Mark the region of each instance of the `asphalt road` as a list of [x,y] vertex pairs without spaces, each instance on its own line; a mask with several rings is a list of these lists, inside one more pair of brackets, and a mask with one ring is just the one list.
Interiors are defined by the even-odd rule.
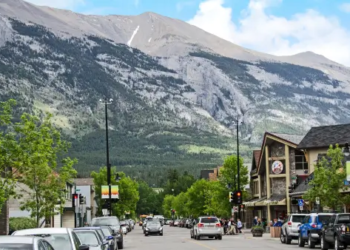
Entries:
[[208,249],[212,250],[221,249],[229,249],[250,250],[254,249],[263,250],[278,250],[291,249],[298,250],[297,242],[293,241],[291,245],[282,245],[278,239],[271,239],[269,235],[265,234],[263,238],[253,238],[250,232],[247,232],[240,235],[224,236],[222,240],[205,239],[198,241],[191,239],[189,229],[165,226],[164,227],[164,236],[150,236],[146,237],[143,235],[141,227],[135,225],[135,229],[124,238],[124,249],[127,250],[180,250],[203,250]]

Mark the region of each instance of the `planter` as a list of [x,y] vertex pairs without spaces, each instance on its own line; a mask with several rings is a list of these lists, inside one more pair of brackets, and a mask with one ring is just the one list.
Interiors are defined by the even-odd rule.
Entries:
[[255,231],[257,232],[252,232],[253,237],[262,237],[263,236],[263,232],[259,231]]

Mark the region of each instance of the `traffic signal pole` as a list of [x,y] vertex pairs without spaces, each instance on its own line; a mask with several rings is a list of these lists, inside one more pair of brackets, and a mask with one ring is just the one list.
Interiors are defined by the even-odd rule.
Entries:
[[109,216],[113,215],[112,214],[111,197],[111,165],[109,161],[109,152],[108,129],[108,119],[107,106],[108,104],[106,99],[105,106],[105,115],[106,133],[106,147],[107,173],[107,182],[109,190],[108,207],[109,212]]

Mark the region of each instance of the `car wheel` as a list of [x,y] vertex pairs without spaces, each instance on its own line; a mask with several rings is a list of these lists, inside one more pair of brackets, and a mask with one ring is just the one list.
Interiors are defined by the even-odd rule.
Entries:
[[280,239],[281,243],[284,244],[286,243],[286,238],[284,234],[282,233],[284,232],[281,232]]
[[302,238],[300,233],[299,232],[298,241],[298,246],[300,247],[304,247],[305,243],[305,242]]
[[190,236],[192,240],[194,238],[192,232],[190,232]]
[[289,244],[287,245],[291,244],[292,238],[288,236],[287,231],[285,235],[285,240],[286,244]]
[[321,243],[320,241],[321,249],[322,250],[328,250],[329,249],[329,245],[325,240],[323,235],[321,235],[321,241],[320,239]]
[[122,242],[118,242],[118,249],[123,249],[123,240]]
[[315,248],[315,242],[312,240],[311,235],[312,234],[309,234],[308,239],[308,247],[311,248]]
[[218,235],[217,239],[220,240],[222,240],[222,235]]
[[339,243],[340,245],[339,240],[339,239],[336,235],[335,237],[334,242],[334,250],[343,250],[342,246],[341,248],[340,246]]

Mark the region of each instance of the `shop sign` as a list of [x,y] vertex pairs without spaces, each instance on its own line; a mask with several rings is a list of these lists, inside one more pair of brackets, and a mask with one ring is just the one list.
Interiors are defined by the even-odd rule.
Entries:
[[347,177],[346,179],[349,183],[350,179],[350,161],[347,161],[346,164],[346,173]]
[[275,174],[281,174],[283,171],[283,163],[280,161],[274,161],[272,165],[272,172]]

